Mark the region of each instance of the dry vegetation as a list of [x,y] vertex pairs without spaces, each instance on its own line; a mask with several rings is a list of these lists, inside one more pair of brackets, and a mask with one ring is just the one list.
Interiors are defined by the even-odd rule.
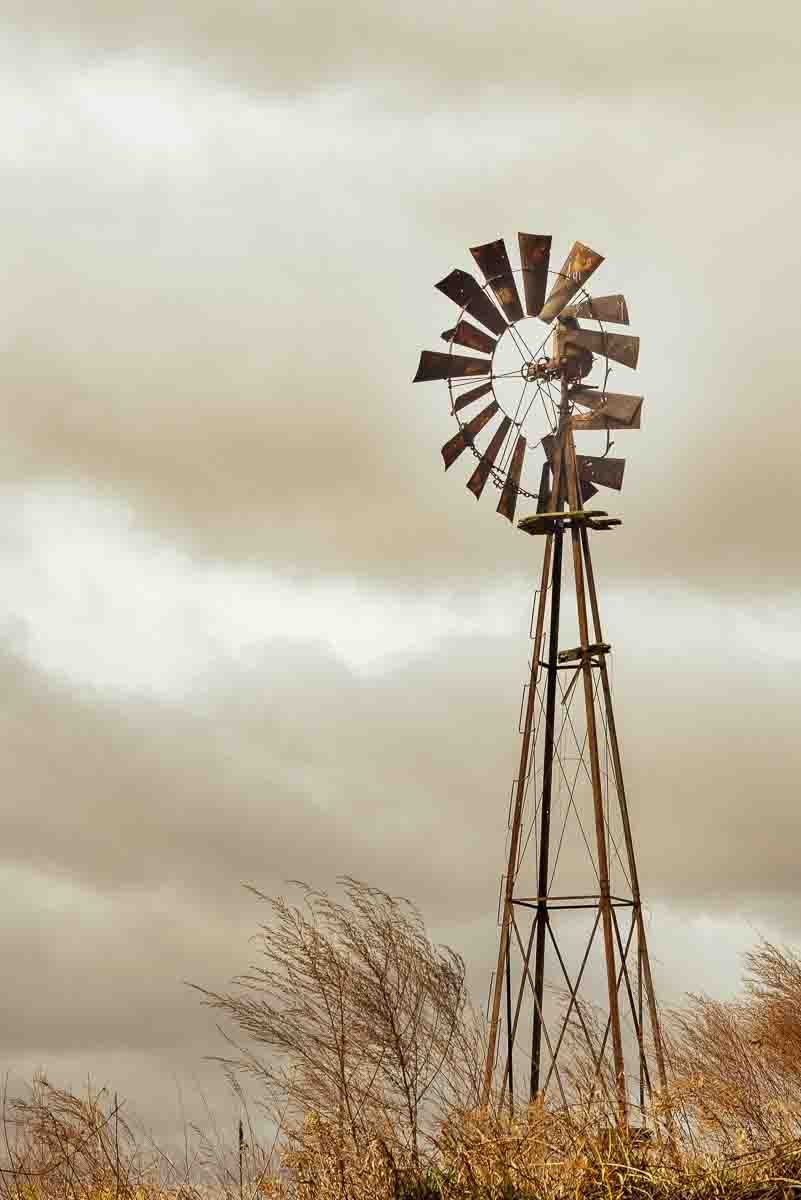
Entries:
[[[694,995],[682,1010],[667,1015],[671,1069],[670,1106],[678,1136],[672,1146],[660,1135],[647,1142],[597,1132],[606,1124],[603,1111],[580,1104],[564,1113],[533,1106],[510,1117],[481,1109],[477,1102],[484,1027],[466,997],[463,960],[451,950],[432,946],[412,905],[347,879],[343,903],[307,888],[300,906],[258,895],[272,910],[258,937],[260,963],[223,993],[202,992],[203,1000],[239,1031],[222,1062],[236,1090],[243,1079],[256,1084],[273,1137],[262,1144],[247,1113],[244,1139],[194,1134],[180,1163],[133,1129],[114,1098],[103,1092],[75,1096],[37,1078],[27,1097],[4,1101],[5,1160],[0,1184],[9,1200],[192,1200],[211,1195],[247,1200],[268,1196],[301,1200],[485,1200],[652,1197],[667,1200],[801,1196],[801,959],[765,942],[748,956],[745,996],[729,1004]],[[667,1097],[652,1122],[664,1130]]]

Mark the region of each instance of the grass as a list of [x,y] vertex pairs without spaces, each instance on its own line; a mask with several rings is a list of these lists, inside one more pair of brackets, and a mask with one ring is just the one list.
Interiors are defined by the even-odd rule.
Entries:
[[[480,1073],[480,1044],[465,1017],[462,963],[428,945],[417,917],[380,892],[353,884],[350,909],[308,891],[304,911],[279,903],[273,932],[264,934],[267,967],[247,977],[244,998],[204,994],[273,1055],[264,1063],[250,1050],[244,1058],[223,1060],[240,1097],[236,1068],[261,1084],[276,1135],[264,1143],[242,1102],[247,1136],[222,1137],[218,1129],[187,1131],[185,1152],[179,1160],[132,1126],[122,1105],[106,1090],[73,1094],[36,1077],[24,1097],[2,1097],[4,1152],[0,1166],[0,1200],[418,1200],[777,1200],[801,1196],[801,957],[764,942],[747,956],[744,995],[731,1003],[691,995],[682,1009],[664,1015],[670,1087],[649,1115],[650,1136],[610,1131],[597,1101],[556,1112],[537,1102],[510,1115],[457,1101],[473,1093]],[[434,1106],[425,1101],[445,1078]]]
[[391,1147],[390,1131],[377,1130],[362,1145],[343,1144],[330,1124],[313,1112],[266,1147],[255,1145],[250,1134],[240,1176],[236,1137],[228,1145],[200,1136],[180,1164],[153,1144],[139,1137],[106,1092],[77,1095],[54,1088],[42,1076],[34,1080],[28,1098],[5,1103],[6,1164],[1,1187],[7,1200],[229,1200],[517,1200],[632,1200],[636,1197],[658,1200],[779,1200],[801,1196],[801,1140],[790,1140],[739,1154],[706,1151],[681,1139],[674,1146],[611,1133],[593,1134],[578,1111],[553,1114],[534,1104],[513,1119],[480,1110],[454,1111],[437,1132],[435,1155],[416,1167]]

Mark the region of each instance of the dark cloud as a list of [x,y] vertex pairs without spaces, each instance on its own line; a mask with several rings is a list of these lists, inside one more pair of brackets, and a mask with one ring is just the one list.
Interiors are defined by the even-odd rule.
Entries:
[[[14,984],[22,998],[36,975],[54,972],[66,983],[102,977],[105,997],[151,988],[154,974],[174,997],[164,1013],[163,1037],[175,1037],[179,998],[175,983],[183,974],[229,975],[246,949],[245,934],[231,938],[243,910],[240,883],[249,881],[269,890],[291,876],[332,883],[336,873],[368,877],[414,897],[434,923],[481,922],[491,908],[502,856],[506,804],[517,752],[515,683],[525,670],[515,639],[449,640],[433,653],[380,675],[359,678],[317,649],[268,644],[261,660],[200,682],[190,707],[131,700],[117,706],[91,692],[79,695],[6,656],[3,666],[2,754],[5,861],[39,878],[49,931]],[[647,649],[647,622],[639,649],[620,658],[617,693],[631,806],[648,900],[716,903],[737,911],[759,899],[798,895],[793,836],[796,820],[793,780],[800,767],[793,721],[794,686],[779,663],[756,674],[747,652],[694,669],[698,642]],[[121,1019],[118,1004],[96,997],[60,1011],[58,1019],[79,1022],[53,1037],[98,1047],[115,1030],[128,1048],[149,1037],[147,1004],[134,1004]],[[30,943],[34,910],[23,906],[20,926],[12,908],[3,919],[7,953]],[[26,1038],[43,1045],[49,1010],[45,995],[25,1015]],[[58,902],[48,906],[48,878]]]
[[163,6],[147,0],[134,11],[124,4],[84,0],[68,5],[41,0],[32,5],[15,1],[6,6],[5,21],[23,35],[63,40],[87,54],[110,55],[151,52],[262,95],[288,95],[337,86],[367,85],[384,94],[403,94],[404,103],[502,101],[546,94],[631,98],[641,93],[692,97],[703,107],[724,97],[743,111],[765,94],[794,95],[799,33],[797,9],[787,0],[771,4],[769,18],[752,8],[660,2],[643,6],[634,0],[616,0],[600,9],[589,2],[574,5],[567,21],[561,6],[551,2],[532,8],[518,0],[500,8],[486,0],[466,6],[453,1],[432,7],[419,1],[400,6],[380,0],[335,7],[316,0],[288,4],[275,0],[244,0],[221,9],[208,1]]
[[[144,520],[211,557],[264,562],[295,573],[334,572],[406,585],[519,573],[527,552],[484,498],[478,508],[462,486],[468,473],[460,462],[444,477],[437,449],[452,430],[443,388],[410,384],[419,346],[432,345],[454,312],[430,284],[466,256],[466,245],[531,222],[554,229],[559,253],[577,233],[608,254],[598,286],[625,289],[642,345],[641,370],[616,372],[615,386],[646,391],[643,431],[616,439],[629,460],[622,510],[628,521],[617,569],[691,578],[712,587],[763,577],[784,586],[789,512],[798,499],[791,439],[773,433],[795,427],[795,407],[788,381],[799,370],[793,290],[799,255],[785,223],[800,184],[781,115],[722,141],[716,127],[653,111],[607,126],[616,110],[569,109],[543,151],[535,117],[530,144],[519,116],[493,150],[494,124],[479,116],[480,165],[452,152],[459,114],[438,112],[430,125],[373,114],[361,127],[349,109],[282,109],[287,132],[272,138],[257,123],[250,162],[236,132],[237,106],[220,119],[212,96],[204,96],[191,128],[198,144],[182,159],[152,151],[127,163],[120,155],[124,134],[94,127],[85,144],[74,131],[47,166],[47,189],[36,191],[31,177],[8,171],[6,257],[12,294],[1,359],[6,476],[73,478],[131,501]],[[752,500],[757,464],[771,461],[777,507],[768,526]],[[572,181],[587,176],[593,186],[577,193]]]
[[[4,7],[7,135],[0,153],[0,261],[6,283],[0,351],[1,477],[27,489],[75,488],[100,510],[125,508],[131,529],[205,568],[270,572],[302,589],[324,578],[396,602],[428,596],[462,611],[495,593],[520,625],[541,550],[466,493],[464,463],[444,475],[438,449],[453,430],[442,388],[410,384],[418,355],[456,315],[431,284],[454,266],[471,267],[466,247],[523,228],[553,231],[555,258],[578,236],[608,256],[597,288],[626,292],[642,351],[638,373],[616,372],[620,391],[644,391],[643,431],[616,439],[628,461],[624,494],[602,499],[626,524],[595,551],[615,654],[618,715],[654,955],[669,991],[685,969],[729,978],[718,931],[752,919],[797,935],[796,683],[771,619],[795,648],[798,376],[796,215],[801,179],[796,157],[798,6],[650,5],[411,5],[14,3]],[[212,1026],[181,981],[220,986],[249,960],[248,938],[260,917],[240,883],[276,890],[291,875],[325,887],[346,871],[416,900],[436,932],[465,952],[480,999],[494,955],[494,913],[526,649],[525,635],[420,638],[435,645],[357,675],[330,652],[326,628],[291,646],[276,636],[237,663],[209,652],[190,689],[160,701],[124,688],[82,689],[75,632],[71,675],[34,665],[42,606],[24,619],[28,643],[5,626],[0,717],[5,903],[0,941],[15,969],[3,1000],[4,1053],[20,1072],[44,1063],[78,1084],[89,1069],[152,1098],[156,1116],[171,1105],[172,1076],[215,1049]],[[128,598],[133,619],[162,580],[153,560]],[[3,570],[21,570],[20,536],[3,540]],[[72,508],[63,508],[63,543],[78,544]],[[60,568],[91,592],[92,569]],[[97,580],[117,560],[97,553]]]

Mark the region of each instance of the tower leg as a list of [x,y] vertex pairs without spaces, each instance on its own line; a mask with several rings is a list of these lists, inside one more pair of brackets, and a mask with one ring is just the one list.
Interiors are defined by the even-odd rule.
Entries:
[[563,533],[558,530],[554,535],[553,567],[551,578],[551,605],[549,635],[545,738],[540,828],[540,851],[538,868],[534,981],[534,1008],[532,1034],[532,1050],[530,1084],[530,1098],[534,1101],[540,1089],[541,1047],[543,1016],[545,942],[548,918],[547,904],[552,781],[553,773],[556,696],[558,672],[557,667],[561,589]]
[[[624,835],[638,938],[638,953],[649,1013],[660,1085],[664,1091],[667,1087],[667,1081],[663,1042],[652,977],[643,918],[636,860],[631,829],[607,668],[604,656],[601,656],[601,682],[612,756],[616,787]],[[580,533],[593,621],[594,636],[599,643],[603,637],[588,536],[586,528],[582,528]],[[640,1020],[640,1038],[642,1044],[642,1020]],[[645,1048],[641,1043],[641,1057]]]
[[[503,916],[498,959],[494,980],[494,987],[482,1092],[482,1104],[486,1105],[490,1100],[497,1042],[503,982],[504,977],[509,990],[510,978],[511,931],[513,911],[513,901],[522,816],[531,746],[548,589],[553,553],[553,535],[548,535],[544,552],[534,644],[512,824],[506,879]],[[510,1086],[510,1103],[514,1103],[511,1084],[513,1039],[509,1017],[511,998],[510,993],[507,1002],[508,1035],[507,1040],[509,1047],[504,1087],[508,1078]],[[563,476],[560,457],[555,466],[551,504],[556,507],[563,485]]]
[[[627,1104],[615,958],[613,925],[610,897],[608,855],[594,703],[594,692],[590,657],[587,651],[590,643],[589,638],[581,543],[578,526],[572,524],[571,534],[580,644],[583,652],[581,668],[584,688],[585,710],[595,824],[599,879],[599,901],[606,966],[607,987],[616,1088],[620,1123],[624,1125],[627,1120]],[[575,450],[572,433],[568,429],[565,433],[564,455],[568,459],[566,472],[570,509],[579,509]]]

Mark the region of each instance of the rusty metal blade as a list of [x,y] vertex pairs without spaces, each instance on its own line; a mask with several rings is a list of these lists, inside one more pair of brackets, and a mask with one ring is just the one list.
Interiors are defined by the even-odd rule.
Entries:
[[551,434],[547,434],[541,440],[541,444],[550,463],[552,463],[557,444],[557,440],[555,436]]
[[497,343],[495,339],[466,320],[460,320],[454,327],[445,331],[440,336],[447,342],[463,345],[483,353],[492,354]]
[[487,382],[460,394],[454,397],[453,407],[453,411],[457,412],[487,394],[492,390],[492,384]]
[[625,463],[625,459],[576,455],[577,469],[584,493],[584,484],[596,484],[617,490],[621,490]]
[[[547,435],[540,441],[551,464],[558,441],[554,435]],[[580,471],[579,474],[580,484],[583,501],[587,501],[598,492],[597,490],[589,480],[581,480]],[[562,475],[562,485],[566,484],[564,472]]]
[[447,277],[436,284],[436,288],[470,314],[483,325],[499,336],[507,327],[507,322],[473,276],[462,270],[454,269]]
[[605,356],[631,368],[636,368],[639,354],[639,337],[632,335],[582,329],[571,330],[565,333],[565,345],[582,347],[599,356]]
[[640,430],[640,411],[638,410],[633,418],[628,421],[618,418],[601,411],[580,415],[576,414],[571,418],[570,425],[574,432],[592,431],[627,430]]
[[582,384],[571,389],[569,395],[571,402],[576,403],[584,407],[597,411],[603,408],[608,408],[614,416],[624,419],[628,413],[634,413],[637,407],[643,403],[643,397],[609,392],[594,386]]
[[479,499],[505,438],[511,425],[510,417],[504,417],[478,464],[466,486]]
[[552,239],[550,235],[535,235],[520,232],[518,236],[520,256],[522,266],[526,309],[529,316],[538,316],[544,304]]
[[[574,414],[571,419],[571,424],[574,430],[620,429],[624,428],[639,429],[640,425],[643,397],[612,393],[597,392],[591,405],[593,412]],[[577,403],[590,405],[582,399],[581,395],[575,395]]]
[[542,321],[549,323],[557,316],[603,261],[603,257],[584,244],[576,241],[567,257],[551,290],[547,300],[539,315]]
[[496,511],[512,522],[515,514],[518,490],[526,447],[526,438],[521,434],[517,440],[498,506]]
[[572,305],[565,308],[562,313],[562,317],[584,318],[618,324],[629,325],[629,316],[625,298],[622,294],[592,298],[577,305]]
[[508,320],[514,322],[522,319],[524,315],[510,262],[503,238],[493,242],[473,248],[470,251],[496,297]]
[[480,431],[500,408],[495,400],[468,423],[459,430],[457,434],[443,445],[441,452],[445,463],[446,471]]
[[550,462],[546,459],[542,466],[541,477],[538,494],[537,513],[548,511],[548,505],[550,498],[551,486],[551,471]]
[[492,366],[490,360],[430,351],[422,351],[419,366],[413,382],[481,375],[488,375]]

